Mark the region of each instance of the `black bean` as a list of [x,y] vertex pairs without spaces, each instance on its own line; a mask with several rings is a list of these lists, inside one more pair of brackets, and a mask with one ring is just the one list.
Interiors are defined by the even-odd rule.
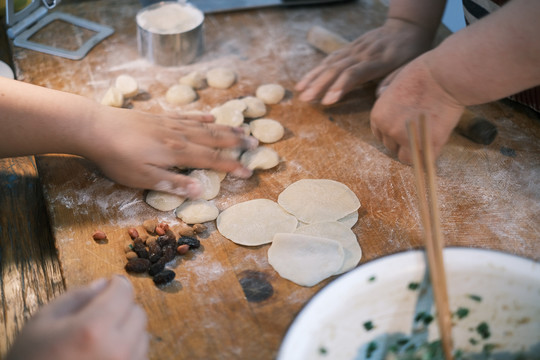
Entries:
[[195,249],[200,247],[200,242],[198,239],[186,236],[183,236],[178,239],[178,245],[182,245],[185,244],[189,245],[190,250],[191,249]]
[[125,266],[125,270],[129,272],[138,273],[143,273],[147,271],[150,265],[150,261],[148,259],[142,258],[134,258],[129,260],[127,264]]
[[164,270],[157,274],[153,277],[153,280],[156,285],[163,284],[167,283],[171,281],[175,278],[175,272],[167,269],[168,270]]
[[165,263],[161,262],[163,261],[158,261],[150,266],[148,270],[148,274],[152,276],[154,276],[163,271],[165,267]]

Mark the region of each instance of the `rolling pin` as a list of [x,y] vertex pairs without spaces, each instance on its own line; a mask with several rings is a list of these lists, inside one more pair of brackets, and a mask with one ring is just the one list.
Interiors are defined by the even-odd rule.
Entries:
[[[494,140],[498,132],[496,126],[491,122],[485,119],[475,115],[471,110],[465,109],[456,127],[456,131],[463,136],[478,144],[487,145],[491,144]],[[307,38],[307,42],[312,46],[326,54],[333,52],[349,44],[349,41],[339,35],[319,26],[314,26],[308,31]]]

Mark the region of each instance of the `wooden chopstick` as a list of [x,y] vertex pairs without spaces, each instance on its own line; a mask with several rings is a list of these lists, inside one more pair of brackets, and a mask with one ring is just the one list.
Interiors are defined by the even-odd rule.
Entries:
[[[443,238],[441,229],[435,177],[433,150],[429,138],[425,116],[421,115],[418,122],[410,121],[407,125],[413,163],[414,175],[419,201],[420,213],[424,229],[425,245],[428,260],[429,270],[434,296],[440,335],[444,354],[447,360],[452,360],[452,337],[451,333],[452,327],[443,257]],[[420,134],[420,144],[417,138]],[[424,172],[427,179],[424,181]],[[427,193],[425,184],[427,182]]]

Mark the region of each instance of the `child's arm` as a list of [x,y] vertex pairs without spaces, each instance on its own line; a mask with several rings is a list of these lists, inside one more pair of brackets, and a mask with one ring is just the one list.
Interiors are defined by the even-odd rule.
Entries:
[[251,172],[234,159],[228,158],[220,152],[226,148],[250,148],[257,145],[257,140],[243,135],[243,130],[212,124],[213,117],[209,115],[187,117],[178,115],[171,116],[146,114],[134,110],[113,108],[101,105],[84,97],[11,80],[0,77],[0,157],[50,153],[63,153],[83,156],[96,163],[106,175],[115,181],[131,187],[160,190],[192,197],[197,196],[200,189],[199,183],[192,179],[166,170],[172,167],[190,167],[211,168],[244,177],[250,176]]
[[370,31],[361,36],[349,45],[327,56],[322,63],[307,74],[296,85],[295,89],[301,93],[299,99],[303,101],[312,101],[322,99],[321,104],[331,104],[340,100],[343,96],[366,82],[384,77],[391,72],[422,53],[430,49],[443,12],[446,0],[395,0],[391,1],[386,22],[380,27]]

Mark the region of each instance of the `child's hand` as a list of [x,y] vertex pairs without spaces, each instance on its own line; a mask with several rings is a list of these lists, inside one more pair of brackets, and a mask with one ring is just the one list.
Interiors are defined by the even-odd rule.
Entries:
[[429,67],[429,52],[408,64],[402,69],[381,93],[372,110],[370,117],[372,130],[374,134],[392,153],[397,155],[400,161],[410,164],[412,160],[406,127],[407,122],[419,118],[423,113],[429,122],[430,136],[435,156],[439,155],[443,145],[447,142],[452,130],[457,124],[465,107],[446,92],[432,76]]
[[171,116],[147,114],[132,110],[103,107],[98,111],[95,122],[89,131],[94,135],[85,139],[81,154],[97,164],[106,176],[119,183],[130,187],[163,191],[196,199],[202,190],[200,184],[195,179],[172,172],[170,168],[207,168],[230,173],[239,177],[249,177],[253,173],[241,165],[237,159],[232,159],[225,149],[253,149],[259,144],[255,138],[245,136],[243,130],[213,123],[214,118],[210,115],[197,115]]
[[397,19],[388,19],[384,25],[366,33],[349,45],[327,56],[321,64],[306,74],[294,88],[301,93],[299,99],[306,102],[321,99],[321,103],[326,105],[335,103],[341,99],[344,95],[365,83],[385,76],[397,68],[429,49],[431,42],[431,35],[417,25]]
[[7,359],[44,360],[77,360],[112,359],[139,360],[147,359],[149,340],[146,330],[147,319],[144,310],[134,302],[132,287],[128,280],[120,276],[115,276],[109,281],[99,280],[87,287],[68,292],[42,308],[25,326],[8,353]]

